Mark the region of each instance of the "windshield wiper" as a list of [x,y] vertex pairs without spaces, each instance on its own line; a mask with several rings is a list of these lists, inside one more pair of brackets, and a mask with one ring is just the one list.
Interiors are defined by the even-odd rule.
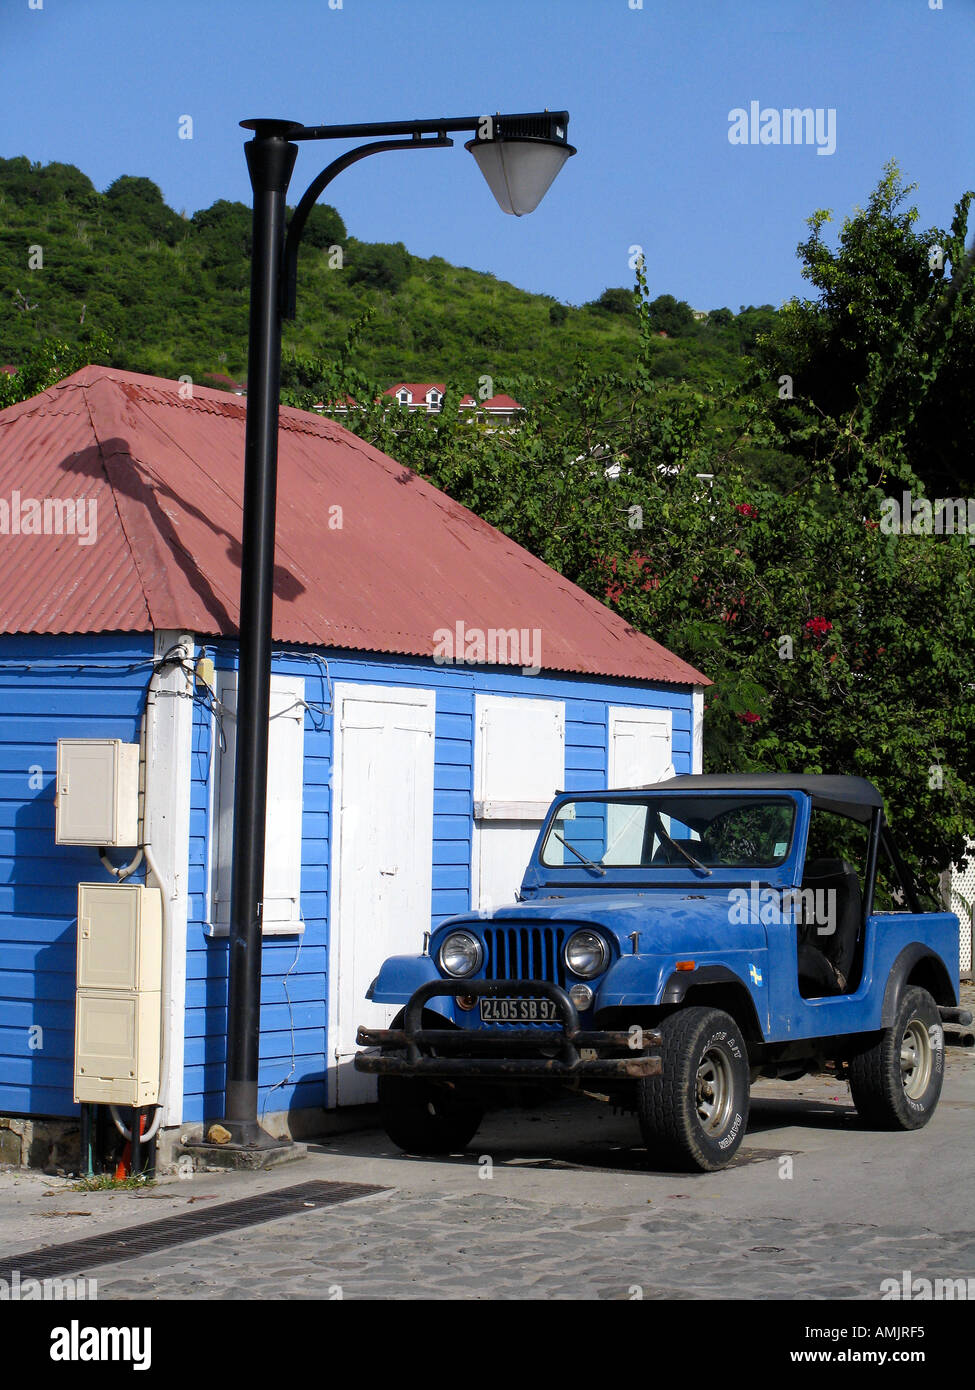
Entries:
[[558,840],[589,868],[602,876],[606,876],[606,869],[590,860],[566,840],[558,832],[553,830],[552,833],[555,837]]
[[669,835],[663,826],[659,813],[656,813],[657,827],[662,836],[673,848],[677,850],[692,867],[706,876],[712,876],[712,869],[702,864],[695,858],[681,845]]

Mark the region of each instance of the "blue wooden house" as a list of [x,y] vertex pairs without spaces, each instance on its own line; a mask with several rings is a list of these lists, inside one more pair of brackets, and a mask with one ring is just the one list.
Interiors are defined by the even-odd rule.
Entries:
[[[700,768],[704,677],[402,466],[323,417],[284,409],[281,421],[261,1026],[261,1108],[265,1125],[275,1132],[311,1133],[323,1109],[369,1101],[369,1082],[350,1067],[357,1024],[387,1022],[389,1010],[365,1001],[366,988],[388,953],[419,950],[424,933],[449,914],[512,899],[549,798],[557,790],[640,784]],[[96,849],[54,842],[57,740],[106,737],[141,746],[142,826],[173,927],[163,967],[169,1001],[165,1125],[185,1125],[220,1116],[224,1078],[244,402],[219,392],[93,366],[0,415],[0,1115],[71,1117],[78,882],[113,881]],[[105,852],[117,866],[137,851]]]

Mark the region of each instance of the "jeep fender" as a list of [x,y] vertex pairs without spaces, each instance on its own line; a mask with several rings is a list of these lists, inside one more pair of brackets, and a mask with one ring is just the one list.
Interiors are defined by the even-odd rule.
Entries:
[[[746,1035],[760,1042],[764,1036],[753,996],[742,978],[727,966],[718,964],[704,965],[693,971],[676,971],[657,961],[651,962],[645,957],[629,955],[620,958],[612,966],[598,992],[596,1008],[671,1007],[700,1002],[693,997],[694,990],[708,990],[707,1003],[733,1013]],[[720,990],[727,998],[727,1002],[718,995]]]
[[931,947],[915,941],[903,948],[892,964],[885,989],[881,1021],[881,1027],[890,1027],[893,1023],[900,997],[909,981],[928,990],[938,1005],[958,1005],[958,990],[943,959],[932,951]]
[[[667,1005],[699,1002],[692,997],[688,1002],[686,996],[706,987],[709,992],[708,1002],[732,1014],[748,1037],[761,1042],[764,1036],[752,994],[740,976],[726,966],[716,964],[703,966],[693,971],[675,971],[668,977],[661,995],[661,1003]],[[717,991],[727,992],[729,999],[727,1005],[721,999]]]
[[[405,1005],[416,990],[430,980],[441,978],[433,961],[428,955],[412,956],[391,956],[385,960],[377,977],[373,981],[366,992],[366,998],[372,1002]],[[448,1017],[452,1017],[451,1000],[439,997],[430,1001],[428,1007]]]

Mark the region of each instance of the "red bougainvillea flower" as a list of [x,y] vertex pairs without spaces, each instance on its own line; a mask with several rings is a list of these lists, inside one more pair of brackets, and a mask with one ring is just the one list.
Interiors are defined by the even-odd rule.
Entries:
[[735,511],[739,514],[749,518],[753,518],[757,517],[757,509],[751,504],[744,503],[735,505]]
[[833,625],[823,617],[816,616],[805,623],[805,628],[807,633],[814,634],[821,636],[832,630]]
[[738,713],[737,718],[743,723],[751,725],[761,722],[761,716],[755,712],[749,711]]

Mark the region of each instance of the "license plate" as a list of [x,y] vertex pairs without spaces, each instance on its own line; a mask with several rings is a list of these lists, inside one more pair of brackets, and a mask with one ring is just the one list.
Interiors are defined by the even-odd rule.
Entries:
[[556,1003],[546,998],[521,998],[517,997],[499,998],[482,997],[480,1001],[480,1016],[482,1021],[493,1023],[526,1023],[555,1022],[559,1020],[559,1012]]

